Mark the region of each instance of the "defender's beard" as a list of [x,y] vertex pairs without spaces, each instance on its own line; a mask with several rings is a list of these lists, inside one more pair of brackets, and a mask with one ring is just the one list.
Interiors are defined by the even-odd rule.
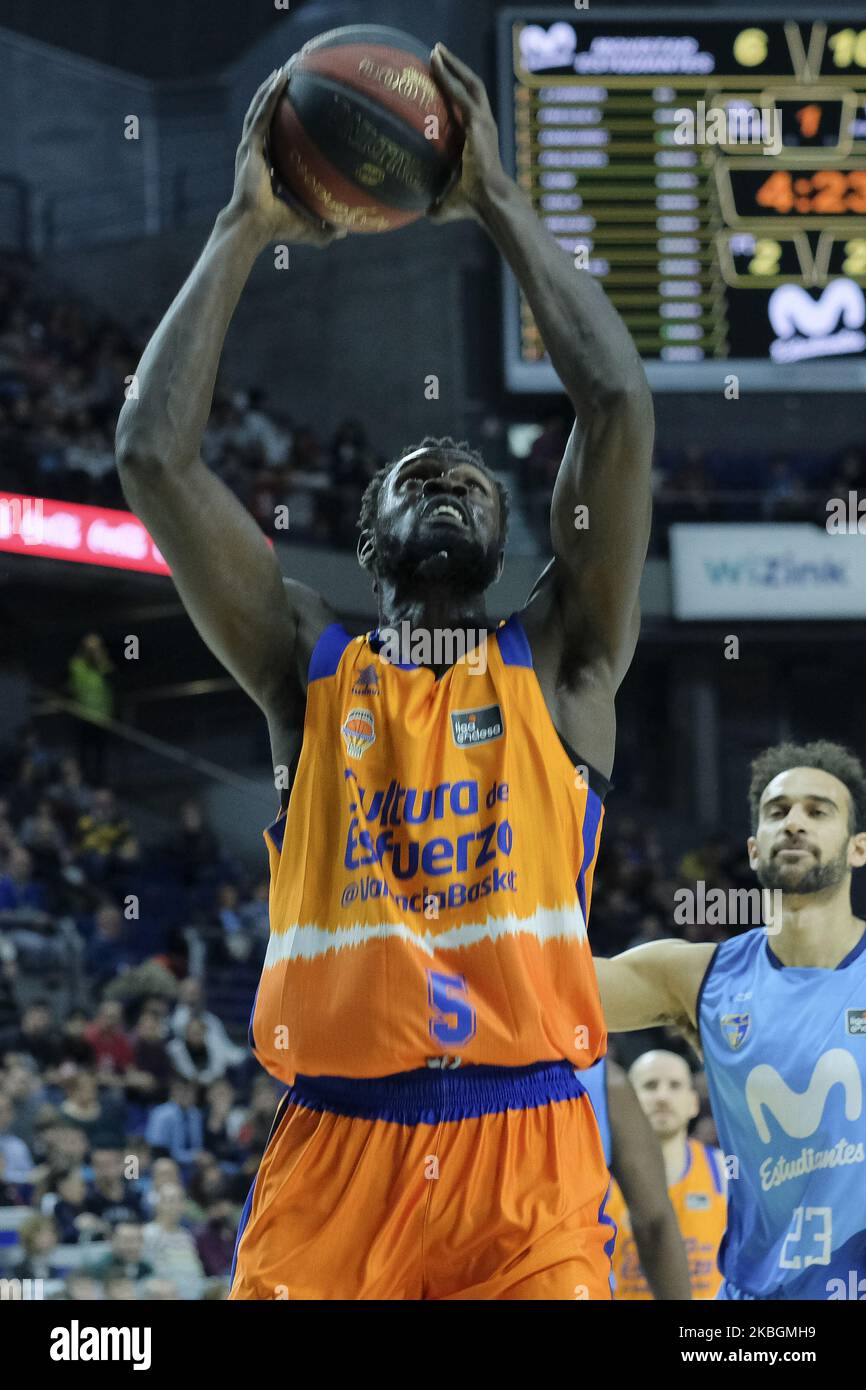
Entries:
[[800,865],[781,862],[775,854],[767,861],[760,861],[756,872],[759,883],[764,888],[790,894],[809,894],[836,887],[845,877],[849,870],[844,849],[837,857],[823,864],[817,863],[804,870]]
[[375,541],[378,572],[398,588],[410,591],[421,584],[436,584],[458,596],[483,592],[494,582],[497,573],[499,554],[498,546],[494,545],[486,549],[470,536],[454,533],[438,536],[413,537],[407,542],[398,542],[390,534],[377,533]]

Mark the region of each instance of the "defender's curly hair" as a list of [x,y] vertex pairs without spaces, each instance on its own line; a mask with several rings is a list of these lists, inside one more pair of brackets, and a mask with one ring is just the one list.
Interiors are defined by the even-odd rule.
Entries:
[[795,767],[817,768],[834,776],[846,786],[851,798],[849,829],[851,835],[866,831],[866,774],[859,758],[844,746],[827,740],[819,740],[801,744],[788,742],[769,748],[752,761],[749,800],[753,832],[757,828],[761,796],[769,783],[779,774]]
[[456,441],[450,436],[435,437],[427,435],[418,443],[405,446],[397,458],[387,463],[374,474],[364,491],[357,525],[360,530],[373,529],[376,519],[380,494],[383,483],[392,470],[410,454],[419,449],[426,448],[446,456],[460,456],[479,468],[490,480],[498,494],[500,505],[502,544],[506,540],[509,511],[509,496],[508,489],[487,465],[479,451],[471,447],[467,441]]

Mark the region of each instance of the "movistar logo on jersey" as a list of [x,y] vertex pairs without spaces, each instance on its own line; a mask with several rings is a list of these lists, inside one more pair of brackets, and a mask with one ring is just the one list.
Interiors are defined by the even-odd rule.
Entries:
[[846,1049],[834,1048],[822,1054],[815,1066],[806,1091],[799,1092],[790,1088],[774,1067],[768,1064],[761,1064],[750,1070],[745,1087],[746,1102],[759,1136],[764,1143],[770,1143],[770,1130],[765,1119],[765,1109],[771,1113],[788,1136],[794,1138],[806,1138],[815,1133],[821,1122],[829,1093],[835,1085],[842,1085],[845,1117],[850,1122],[859,1119],[862,1111],[862,1079],[856,1059]]
[[738,1014],[729,1014],[722,1017],[721,1022],[723,1033],[730,1046],[734,1050],[738,1049],[745,1040],[750,1030],[751,1016],[747,1012]]
[[461,748],[489,742],[502,737],[504,730],[504,723],[499,704],[495,704],[479,709],[451,712],[452,737],[456,746]]

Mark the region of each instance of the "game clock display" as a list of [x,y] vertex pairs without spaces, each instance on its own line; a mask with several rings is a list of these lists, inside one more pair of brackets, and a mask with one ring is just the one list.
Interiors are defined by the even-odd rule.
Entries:
[[[505,162],[556,240],[575,258],[575,268],[595,275],[633,333],[654,389],[722,389],[733,372],[752,390],[862,390],[866,385],[866,0],[861,15],[749,6],[684,12],[656,6],[504,10],[499,17],[499,116]],[[506,385],[516,391],[561,391],[526,301],[507,272],[503,284]]]

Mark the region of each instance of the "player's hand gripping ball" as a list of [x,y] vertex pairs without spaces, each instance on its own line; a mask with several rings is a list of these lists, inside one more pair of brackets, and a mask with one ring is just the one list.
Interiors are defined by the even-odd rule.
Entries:
[[311,213],[299,204],[291,205],[274,195],[271,174],[264,154],[264,144],[274,111],[284,92],[288,78],[285,70],[275,70],[261,85],[255,94],[246,113],[241,139],[236,152],[234,188],[229,208],[251,220],[265,241],[279,240],[289,243],[306,243],[323,247],[346,233]]
[[461,164],[454,180],[435,203],[429,214],[434,221],[444,222],[460,218],[477,217],[479,205],[484,193],[508,181],[501,162],[497,129],[483,82],[472,70],[441,43],[437,43],[431,54],[431,71],[459,118],[466,135]]

